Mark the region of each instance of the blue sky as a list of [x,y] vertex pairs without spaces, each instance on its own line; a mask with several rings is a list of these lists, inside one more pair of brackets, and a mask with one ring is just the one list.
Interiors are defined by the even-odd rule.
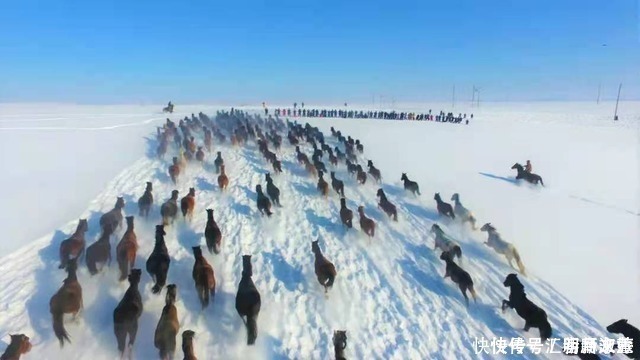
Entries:
[[454,83],[460,98],[470,97],[473,83],[482,88],[483,100],[504,100],[595,99],[600,82],[604,98],[615,98],[618,82],[623,82],[623,98],[640,100],[640,13],[637,0],[576,0],[496,1],[490,0],[390,1],[162,1],[13,0],[3,2],[0,13],[0,101],[64,101],[88,103],[187,102],[301,102],[370,102],[373,95],[402,101],[449,100]]

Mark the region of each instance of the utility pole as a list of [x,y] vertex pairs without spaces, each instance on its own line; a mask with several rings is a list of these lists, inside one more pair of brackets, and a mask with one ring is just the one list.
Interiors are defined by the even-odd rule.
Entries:
[[471,103],[471,107],[473,107],[475,99],[475,94],[476,90],[475,85],[473,85],[472,90],[472,96]]
[[455,106],[455,84],[453,85],[452,96],[452,108],[456,107]]
[[614,116],[614,121],[617,121],[618,119],[617,113],[618,109],[619,100],[621,91],[622,83],[620,83],[618,91]]
[[600,81],[598,88],[597,104],[599,104],[601,92],[601,83]]

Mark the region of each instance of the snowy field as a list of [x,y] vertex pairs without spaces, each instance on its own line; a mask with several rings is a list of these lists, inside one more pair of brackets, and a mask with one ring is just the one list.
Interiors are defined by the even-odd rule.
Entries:
[[[358,187],[341,166],[336,173],[345,183],[349,207],[365,204],[367,214],[377,222],[379,232],[371,245],[360,233],[345,233],[339,224],[337,196],[324,200],[317,195],[314,181],[303,174],[288,143],[278,155],[286,172],[275,178],[285,207],[272,219],[260,219],[255,208],[255,184],[264,183],[264,172],[270,170],[253,145],[238,149],[215,145],[224,155],[231,182],[229,194],[220,195],[211,169],[213,157],[208,157],[206,167],[191,166],[177,187],[183,197],[191,186],[197,189],[196,215],[192,224],[180,222],[168,231],[167,241],[172,260],[168,281],[178,284],[178,310],[182,329],[196,330],[196,353],[202,358],[328,359],[332,354],[331,331],[346,328],[349,338],[347,358],[424,359],[477,359],[471,344],[475,337],[537,337],[537,328],[523,334],[522,321],[512,310],[503,315],[497,306],[509,294],[501,283],[511,270],[503,258],[481,245],[487,234],[444,224],[444,229],[461,243],[464,255],[461,264],[472,276],[480,299],[466,311],[459,291],[449,280],[443,281],[444,263],[437,258],[428,229],[438,218],[432,194],[439,191],[447,202],[456,191],[481,224],[491,222],[519,251],[530,275],[523,281],[530,297],[547,311],[556,336],[607,336],[604,326],[623,317],[638,327],[640,323],[639,166],[640,102],[622,102],[619,123],[610,120],[614,105],[577,103],[485,104],[479,109],[455,107],[454,112],[475,113],[471,126],[426,122],[344,119],[305,119],[328,134],[331,125],[364,142],[364,160],[371,159],[382,172],[384,190],[399,209],[399,223],[391,223],[375,205],[375,184]],[[35,344],[29,358],[112,359],[116,357],[111,315],[127,286],[116,283],[116,269],[92,279],[82,264],[79,277],[84,291],[84,315],[79,324],[67,323],[73,343],[61,350],[52,332],[47,303],[65,276],[57,268],[59,243],[74,230],[79,217],[89,218],[88,245],[98,237],[97,221],[102,213],[112,208],[116,195],[126,197],[125,213],[137,215],[136,202],[147,181],[153,181],[156,204],[153,220],[136,222],[140,247],[137,264],[142,267],[153,246],[153,225],[158,221],[158,204],[166,199],[174,187],[168,182],[167,163],[144,156],[153,148],[154,128],[166,118],[156,106],[79,106],[50,104],[46,105],[0,105],[0,146],[6,171],[0,182],[5,192],[5,206],[1,215],[0,260],[0,335],[5,342],[8,333],[27,333]],[[201,314],[191,279],[191,245],[202,243],[207,207],[213,207],[224,235],[223,254],[207,256],[215,270],[219,288],[213,306]],[[233,305],[241,270],[240,254],[253,253],[254,279],[263,299],[257,347],[246,349],[245,334]],[[141,289],[145,306],[136,347],[137,358],[156,358],[152,337],[165,298],[151,295],[149,275],[144,271]],[[338,277],[329,299],[325,299],[314,275],[310,242],[318,237],[325,256],[337,265]],[[511,164],[529,159],[545,181],[545,189],[516,184]],[[420,184],[422,196],[417,200],[403,192],[399,176],[403,171]],[[202,111],[213,117],[214,106],[178,106],[172,120]],[[427,109],[449,109],[447,104],[432,104]],[[426,110],[408,104],[403,110]]]

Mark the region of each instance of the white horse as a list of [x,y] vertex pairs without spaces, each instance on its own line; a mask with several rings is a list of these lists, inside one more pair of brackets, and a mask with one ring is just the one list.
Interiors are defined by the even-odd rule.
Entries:
[[488,240],[484,244],[494,249],[498,253],[504,255],[507,259],[510,266],[513,267],[512,260],[515,260],[521,274],[526,276],[525,268],[522,262],[518,252],[516,248],[512,244],[507,242],[502,239],[500,234],[497,231],[490,223],[486,223],[486,224],[482,226],[480,230],[483,231],[488,232]]
[[456,256],[460,259],[462,254],[460,246],[454,241],[447,236],[444,232],[437,224],[433,224],[431,228],[431,234],[435,234],[435,239],[434,250],[438,248],[444,252],[449,252]]
[[459,193],[454,193],[451,199],[454,203],[454,213],[458,218],[462,220],[462,223],[470,222],[473,230],[477,230],[476,224],[476,220],[471,211],[464,207],[461,203],[459,199]]

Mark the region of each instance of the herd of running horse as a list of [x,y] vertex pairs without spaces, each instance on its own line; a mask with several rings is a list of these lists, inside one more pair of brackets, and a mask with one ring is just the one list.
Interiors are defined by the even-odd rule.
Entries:
[[[365,148],[362,143],[331,128],[331,136],[338,141],[333,148],[327,144],[323,134],[318,128],[270,117],[266,118],[232,109],[228,112],[218,112],[213,121],[203,113],[180,120],[178,125],[168,119],[157,131],[157,158],[162,162],[170,149],[175,154],[168,168],[169,178],[176,185],[190,163],[204,163],[207,154],[213,153],[214,136],[217,143],[239,147],[254,141],[267,163],[273,167],[274,174],[282,173],[282,168],[277,153],[282,151],[284,135],[296,153],[296,159],[310,177],[316,178],[319,195],[328,198],[331,186],[340,199],[339,219],[346,229],[353,228],[354,212],[346,206],[344,181],[337,178],[334,171],[330,171],[330,185],[325,178],[328,168],[322,159],[327,159],[330,167],[346,166],[348,173],[357,179],[358,186],[365,185],[369,178],[378,185],[382,180],[381,171],[369,159],[366,173],[358,161]],[[81,219],[74,234],[60,244],[60,267],[68,274],[62,286],[50,299],[52,327],[61,347],[70,340],[64,324],[65,313],[77,318],[83,307],[82,288],[77,278],[78,262],[83,257],[90,275],[97,274],[110,264],[112,256],[110,237],[126,222],[126,230],[115,249],[120,281],[128,280],[129,286],[113,313],[113,328],[121,358],[131,358],[143,305],[139,287],[143,270],[135,267],[138,247],[133,215],[124,216],[125,198],[118,197],[113,208],[100,217],[101,237],[85,249],[85,234],[88,229],[87,219]],[[170,199],[159,206],[162,223],[155,226],[155,245],[146,262],[146,269],[153,281],[152,294],[159,294],[166,288],[165,303],[154,336],[154,342],[161,359],[172,358],[176,350],[179,324],[176,306],[177,288],[175,284],[167,284],[171,258],[165,243],[165,227],[172,226],[180,213],[188,223],[192,217],[196,201],[195,189],[191,187],[189,193],[180,199],[178,191],[173,189]],[[444,279],[449,278],[459,287],[467,307],[469,303],[467,292],[476,300],[473,278],[454,260],[462,258],[462,247],[436,223],[430,228],[434,239],[434,250],[441,250],[440,258],[445,264]],[[525,321],[524,331],[538,327],[542,341],[551,338],[552,328],[545,311],[527,298],[523,285],[515,272],[507,275],[503,285],[510,288],[509,299],[502,302],[502,311],[512,307]],[[242,275],[237,291],[235,307],[247,329],[247,345],[253,345],[258,337],[257,320],[261,305],[261,295],[253,283],[251,255],[242,255]],[[216,280],[214,271],[199,245],[195,244],[192,249],[194,258],[192,276],[197,294],[204,309],[215,299]],[[434,196],[437,210],[443,221],[468,224],[473,231],[478,230],[476,217],[461,203],[459,193],[451,196],[452,205],[444,201],[437,192]],[[485,245],[505,256],[510,266],[515,261],[519,274],[526,276],[525,268],[516,247],[503,239],[492,223],[485,223],[479,230],[489,235]],[[262,216],[271,217],[276,207],[280,207],[280,192],[271,174],[266,173],[266,196],[260,184],[256,186],[256,206]],[[322,253],[318,241],[311,242],[317,279],[327,295],[337,275],[336,267]],[[207,251],[214,256],[220,253],[223,235],[215,220],[213,209],[206,209],[207,220],[204,232]],[[0,360],[18,359],[32,349],[29,337],[23,334],[11,335],[11,342]],[[154,200],[152,182],[146,182],[144,193],[138,200],[139,218],[148,219]],[[608,326],[607,330],[633,339],[637,345],[640,340],[640,331],[622,319]],[[227,189],[229,181],[221,151],[217,151],[214,163],[220,192]],[[375,237],[376,222],[365,214],[365,206],[358,206],[359,228],[371,239]],[[398,221],[397,207],[389,200],[383,189],[377,190],[378,206],[394,221]],[[345,359],[347,336],[345,330],[337,330],[332,334],[336,359]],[[193,345],[194,331],[182,331],[182,348],[185,359],[196,359]],[[405,190],[416,197],[421,196],[419,184],[403,173],[401,177]],[[521,174],[518,168],[519,177],[537,184],[538,178]],[[312,148],[311,160],[301,148],[305,143]],[[197,146],[196,137],[202,140],[202,146]],[[597,358],[584,353],[581,358]],[[636,349],[630,356],[639,356]]]

